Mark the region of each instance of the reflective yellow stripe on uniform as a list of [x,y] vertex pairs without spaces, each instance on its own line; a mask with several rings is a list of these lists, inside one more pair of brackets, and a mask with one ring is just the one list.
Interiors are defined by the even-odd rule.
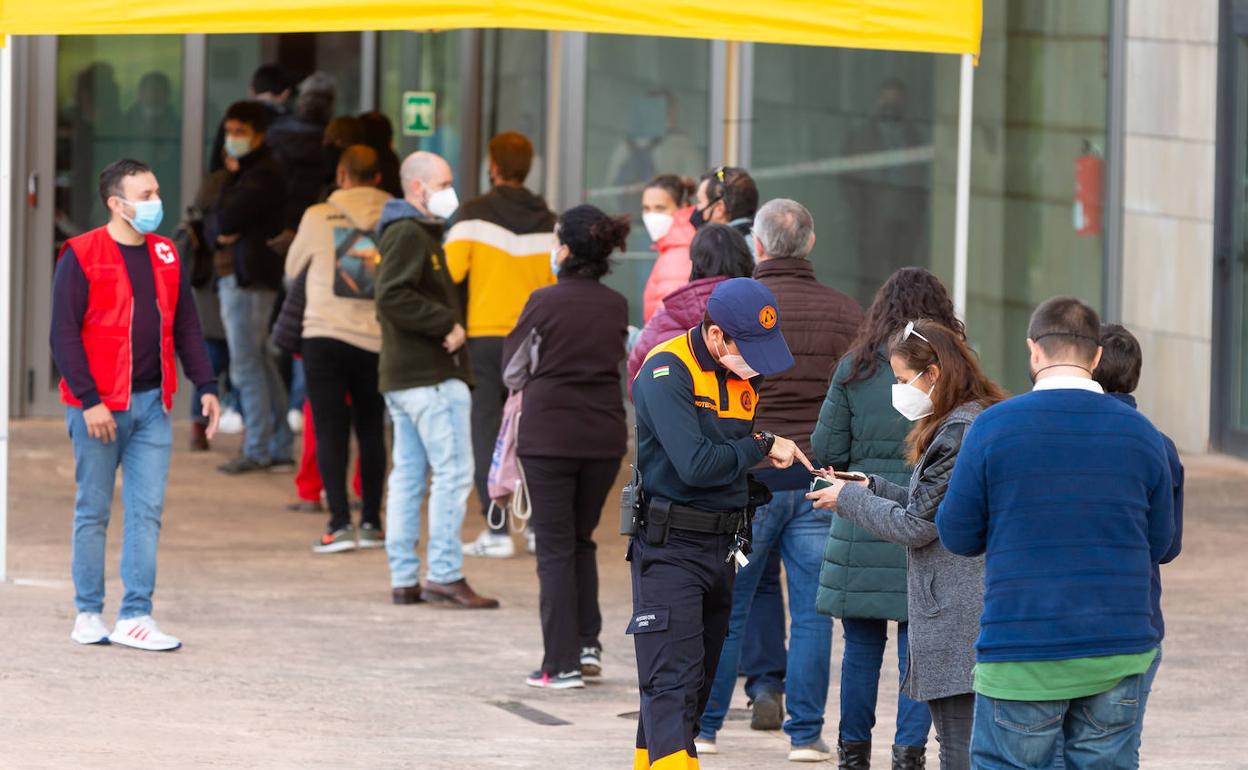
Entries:
[[652,765],[649,761],[647,749],[637,748],[635,754],[633,770],[699,770],[700,766],[698,758],[690,756],[687,751],[682,750],[656,760]]
[[658,346],[647,355],[646,360],[661,353],[669,353],[677,357],[689,373],[693,382],[693,399],[696,406],[715,410],[720,418],[753,421],[757,403],[757,393],[749,381],[730,376],[725,379],[726,392],[721,391],[716,369],[704,370],[696,357],[689,338],[690,334],[701,333],[699,329],[695,329]]

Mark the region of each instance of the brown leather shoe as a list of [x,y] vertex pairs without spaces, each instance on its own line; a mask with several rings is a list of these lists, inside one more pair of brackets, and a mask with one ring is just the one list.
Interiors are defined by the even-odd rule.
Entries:
[[198,421],[192,421],[192,431],[190,439],[190,451],[195,452],[209,451],[210,445],[206,433],[206,425]]
[[408,605],[421,603],[423,602],[421,586],[419,584],[412,586],[392,588],[392,599],[394,604],[399,605]]
[[467,609],[492,609],[500,607],[498,600],[480,596],[468,585],[465,579],[461,579],[452,583],[447,584],[430,582],[426,583],[420,595],[421,599],[428,602]]

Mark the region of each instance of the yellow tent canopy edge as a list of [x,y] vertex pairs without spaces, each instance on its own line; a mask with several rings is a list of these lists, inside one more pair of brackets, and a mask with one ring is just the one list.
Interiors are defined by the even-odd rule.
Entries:
[[982,21],[982,0],[736,0],[726,4],[716,0],[399,0],[354,2],[350,0],[171,0],[148,4],[110,0],[0,0],[0,40],[6,35],[278,33],[371,30],[443,30],[469,28],[508,28],[677,37],[836,47],[979,55]]

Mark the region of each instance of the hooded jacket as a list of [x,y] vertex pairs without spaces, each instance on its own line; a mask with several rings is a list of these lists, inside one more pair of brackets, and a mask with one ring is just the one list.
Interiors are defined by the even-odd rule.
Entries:
[[482,196],[465,202],[460,208],[457,221],[447,234],[445,246],[447,264],[454,283],[467,282],[467,332],[469,337],[499,337],[507,335],[514,327],[529,297],[535,290],[556,283],[548,255],[555,244],[554,229],[556,217],[542,198],[521,187],[497,186]]
[[305,212],[286,257],[285,270],[288,279],[295,279],[307,267],[306,301],[303,319],[303,338],[332,338],[371,352],[380,352],[381,332],[374,303],[371,299],[360,299],[336,296],[334,289],[337,257],[336,248],[339,238],[354,236],[355,230],[373,231],[381,217],[384,206],[390,198],[389,194],[374,187],[364,186],[335,191],[326,202],[312,206]]
[[[655,242],[654,248],[659,254],[644,288],[644,319],[647,325],[659,309],[663,307],[667,296],[688,283],[692,268],[690,246],[696,231],[690,220],[694,207],[687,207],[676,212],[670,231]],[[635,373],[630,360],[630,373]],[[639,370],[641,361],[636,363]]]
[[376,277],[376,311],[381,330],[382,346],[379,367],[379,389],[384,392],[436,385],[451,379],[459,379],[472,386],[471,367],[467,345],[450,354],[443,347],[443,341],[455,324],[463,321],[457,291],[447,269],[445,256],[440,243],[445,222],[428,218],[403,198],[386,201],[378,227],[381,260]]
[[711,276],[687,283],[664,297],[663,304],[645,326],[629,355],[628,362],[629,391],[646,357],[652,349],[665,342],[683,334],[691,328],[702,323],[710,296],[717,285],[726,280],[726,276]]

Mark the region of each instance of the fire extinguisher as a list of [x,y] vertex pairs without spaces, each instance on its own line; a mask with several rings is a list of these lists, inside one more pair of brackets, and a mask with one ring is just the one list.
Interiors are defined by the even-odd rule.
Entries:
[[1077,236],[1093,236],[1102,233],[1103,189],[1104,161],[1099,148],[1085,139],[1082,154],[1075,159],[1075,175],[1073,217],[1073,224]]

